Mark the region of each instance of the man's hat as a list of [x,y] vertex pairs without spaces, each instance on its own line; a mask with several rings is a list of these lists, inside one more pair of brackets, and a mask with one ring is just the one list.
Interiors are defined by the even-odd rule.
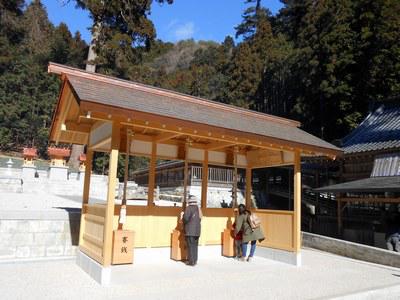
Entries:
[[197,197],[194,195],[189,195],[187,202],[187,204],[192,205],[198,205],[199,201]]

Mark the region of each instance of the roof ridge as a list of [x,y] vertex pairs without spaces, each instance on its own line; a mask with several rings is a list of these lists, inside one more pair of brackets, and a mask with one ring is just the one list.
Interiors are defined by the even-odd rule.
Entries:
[[[293,120],[262,113],[242,108],[227,104],[221,103],[198,97],[188,95],[169,90],[164,89],[127,80],[101,74],[88,72],[87,71],[64,65],[50,62],[48,68],[49,73],[61,74],[64,73],[67,75],[80,77],[88,79],[100,81],[106,83],[144,91],[160,95],[167,96],[194,103],[238,113],[242,113],[270,121],[274,121],[281,124],[293,127],[300,127],[300,122]],[[62,72],[66,69],[71,71],[69,72]]]

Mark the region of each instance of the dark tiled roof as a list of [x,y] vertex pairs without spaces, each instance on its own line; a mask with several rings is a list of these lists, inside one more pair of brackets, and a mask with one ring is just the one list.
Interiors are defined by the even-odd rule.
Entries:
[[[270,121],[267,115],[242,109],[234,109],[230,106],[219,105],[218,107],[211,107],[208,105],[211,101],[189,96],[191,101],[184,101],[177,97],[184,95],[170,92],[166,95],[162,95],[145,91],[139,88],[124,86],[84,77],[67,74],[68,79],[80,100],[84,100],[106,105],[164,116],[208,125],[250,133],[279,139],[297,143],[301,145],[308,145],[340,152],[340,149],[298,128],[287,120],[287,124],[283,121],[274,121],[272,115]],[[154,88],[155,92],[161,89]],[[144,85],[138,85],[140,88]]]
[[386,105],[382,104],[373,112],[369,114],[359,126],[343,139],[343,149],[346,154],[361,152],[387,149],[400,148],[400,105]]
[[314,191],[319,192],[345,193],[346,192],[396,192],[400,191],[400,176],[391,176],[385,177],[374,177],[353,181],[314,189]]

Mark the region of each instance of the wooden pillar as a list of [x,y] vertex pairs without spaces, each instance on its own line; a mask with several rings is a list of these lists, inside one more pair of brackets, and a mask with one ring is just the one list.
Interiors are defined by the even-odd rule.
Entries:
[[157,150],[157,144],[154,140],[152,143],[152,151],[151,155],[149,172],[148,193],[148,206],[153,206],[154,204],[154,198],[155,180],[156,162],[157,158],[156,154]]
[[85,228],[85,224],[84,219],[85,213],[84,206],[89,203],[90,185],[91,173],[92,169],[93,151],[88,149],[86,155],[86,165],[84,181],[83,194],[82,202],[81,215],[80,225],[79,240],[79,245],[82,245],[83,241],[83,235]]
[[188,155],[189,147],[191,142],[189,138],[186,141],[185,145],[185,149],[184,166],[184,188],[182,208],[184,209],[186,206],[186,202],[188,198],[187,186],[188,176]]
[[[179,261],[187,259],[187,246],[185,240],[184,232],[183,223],[178,216],[178,223],[176,227],[171,234],[171,259]],[[189,147],[191,142],[189,138],[186,141],[184,151],[184,170],[183,187],[184,187],[182,203],[182,211],[184,211],[186,207],[187,193],[188,169],[188,153]]]
[[204,158],[202,168],[202,183],[201,202],[201,206],[202,208],[206,208],[207,206],[207,202],[208,182],[208,150],[205,150],[204,153]]
[[124,181],[123,194],[122,205],[126,205],[127,184],[129,172],[129,166],[130,150],[131,138],[132,132],[128,128],[127,132],[127,136],[126,153],[125,159],[124,174]]
[[237,158],[238,148],[236,145],[234,148],[233,161],[234,165],[233,184],[233,195],[232,202],[233,200],[232,206],[233,208],[237,207],[237,182],[238,176],[237,171]]
[[111,147],[109,163],[108,185],[107,200],[105,216],[104,225],[103,252],[103,266],[107,267],[111,265],[112,251],[113,226],[115,197],[115,187],[117,180],[117,174],[118,160],[120,141],[120,124],[115,122],[114,121],[112,128],[112,132]]
[[93,151],[88,149],[87,151],[86,158],[86,165],[84,181],[83,194],[83,204],[87,204],[89,200],[90,188],[90,184],[92,168],[93,152]]
[[294,157],[294,209],[293,232],[293,245],[296,252],[299,252],[301,248],[301,196],[302,192],[301,181],[301,159],[300,152],[296,149]]
[[252,206],[251,193],[252,195],[252,171],[251,167],[247,167],[246,170],[246,207],[250,209]]

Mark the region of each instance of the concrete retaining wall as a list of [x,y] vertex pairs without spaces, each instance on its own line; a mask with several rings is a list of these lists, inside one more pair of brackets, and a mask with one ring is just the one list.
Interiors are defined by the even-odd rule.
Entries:
[[384,265],[400,268],[400,253],[364,245],[342,240],[336,239],[314,234],[303,232],[302,235],[302,244],[303,246],[317,249],[339,255],[351,258]]
[[0,220],[0,261],[20,259],[55,257],[63,257],[76,255],[76,250],[79,237],[80,213],[69,213],[64,210],[59,212],[39,212],[35,213],[13,212],[2,213]]

